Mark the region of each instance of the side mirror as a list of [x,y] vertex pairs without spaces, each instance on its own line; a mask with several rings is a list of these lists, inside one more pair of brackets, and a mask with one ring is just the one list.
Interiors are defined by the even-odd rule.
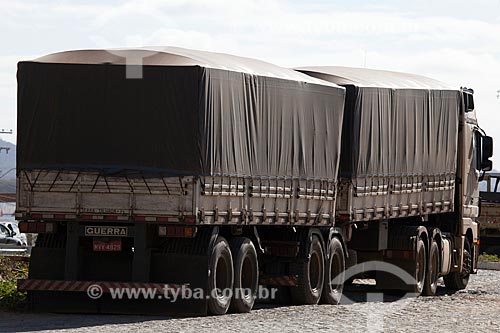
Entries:
[[481,142],[481,170],[486,171],[491,171],[493,167],[492,160],[488,160],[493,156],[493,141],[492,137],[487,136],[483,136]]

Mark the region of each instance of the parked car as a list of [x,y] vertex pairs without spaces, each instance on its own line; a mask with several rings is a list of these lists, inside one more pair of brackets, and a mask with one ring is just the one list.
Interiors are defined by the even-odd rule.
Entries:
[[22,246],[27,246],[26,235],[20,232],[17,226],[17,223],[7,222],[0,222],[0,244],[8,244]]

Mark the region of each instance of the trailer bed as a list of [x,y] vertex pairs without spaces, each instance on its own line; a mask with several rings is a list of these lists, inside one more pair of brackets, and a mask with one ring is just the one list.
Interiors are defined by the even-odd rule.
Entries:
[[18,200],[17,219],[101,220],[112,221],[184,222],[199,224],[258,224],[323,225],[334,224],[336,186],[334,182],[296,179],[224,177],[113,177],[94,172],[60,171],[55,170],[25,170],[18,175]]

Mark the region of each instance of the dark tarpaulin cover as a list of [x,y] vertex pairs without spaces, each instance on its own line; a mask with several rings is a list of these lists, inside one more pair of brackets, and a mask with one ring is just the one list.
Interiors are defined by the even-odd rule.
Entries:
[[438,81],[416,75],[385,71],[338,67],[303,67],[298,70],[309,75],[346,87],[346,103],[342,139],[340,177],[352,178],[433,175],[453,175],[456,171],[456,165],[459,111],[461,106],[461,92]]
[[[91,170],[119,174],[135,172],[168,175],[222,175],[288,177],[336,180],[338,171],[345,90],[333,84],[287,69],[256,60],[221,54],[175,48],[150,48],[129,50],[96,50],[63,52],[18,64],[18,169],[52,169]],[[143,64],[142,79],[126,79],[126,64],[131,65]]]

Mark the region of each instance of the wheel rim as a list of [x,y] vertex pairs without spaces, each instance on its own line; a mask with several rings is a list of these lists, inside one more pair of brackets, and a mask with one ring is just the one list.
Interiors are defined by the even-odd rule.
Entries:
[[322,258],[321,257],[317,251],[314,251],[311,255],[311,257],[309,267],[310,282],[310,286],[313,291],[317,291],[320,287],[321,279],[321,262]]

